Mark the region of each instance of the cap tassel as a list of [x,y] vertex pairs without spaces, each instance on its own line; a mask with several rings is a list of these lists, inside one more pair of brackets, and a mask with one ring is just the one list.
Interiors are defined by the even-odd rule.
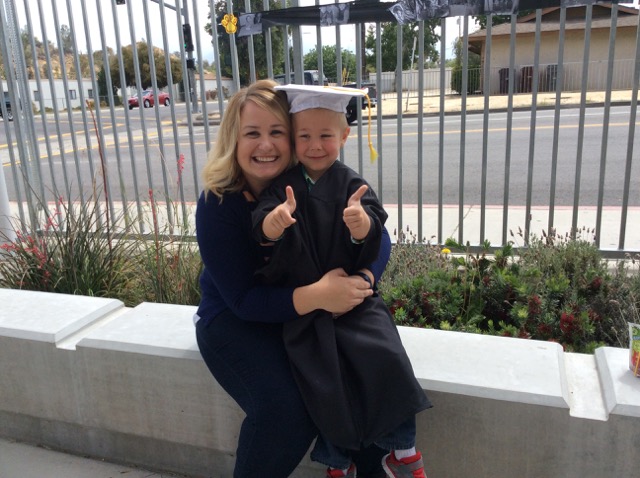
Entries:
[[369,96],[366,93],[365,95],[368,105],[368,144],[370,152],[370,157],[371,163],[374,163],[378,157],[378,153],[374,147],[371,138],[371,120],[372,116],[371,109],[371,101]]

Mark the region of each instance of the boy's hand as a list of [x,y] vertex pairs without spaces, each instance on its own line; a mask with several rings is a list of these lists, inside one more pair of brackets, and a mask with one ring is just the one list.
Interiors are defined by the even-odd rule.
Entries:
[[296,219],[292,216],[296,209],[296,202],[293,190],[290,186],[286,186],[286,200],[269,213],[264,219],[262,227],[263,234],[267,239],[276,240],[283,234],[285,229],[289,227],[296,222]]
[[370,227],[370,219],[369,217],[363,208],[360,201],[368,189],[368,185],[362,185],[349,199],[346,207],[343,213],[343,219],[351,234],[352,238],[359,241],[364,239],[368,234]]

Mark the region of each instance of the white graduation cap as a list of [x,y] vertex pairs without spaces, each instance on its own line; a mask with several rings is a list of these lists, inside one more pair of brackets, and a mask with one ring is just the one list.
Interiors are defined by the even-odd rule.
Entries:
[[293,84],[275,86],[275,90],[282,90],[286,92],[290,108],[290,113],[292,114],[309,109],[318,108],[322,108],[341,113],[346,113],[347,107],[352,97],[358,96],[364,98],[369,90],[366,88],[360,89],[335,86],[301,85]]
[[[305,85],[290,84],[286,85],[277,85],[273,88],[286,92],[290,109],[289,113],[294,114],[308,109],[321,108],[326,109],[340,113],[346,114],[348,105],[352,97],[360,97],[368,99],[368,88],[359,89],[335,86]],[[373,163],[377,157],[377,153],[374,148],[371,139],[371,110],[369,106],[368,140],[371,160]]]

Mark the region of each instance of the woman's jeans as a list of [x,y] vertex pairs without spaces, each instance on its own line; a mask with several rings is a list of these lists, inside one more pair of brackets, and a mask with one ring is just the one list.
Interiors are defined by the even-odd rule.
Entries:
[[[351,451],[346,449],[334,446],[320,435],[311,454],[311,459],[333,468],[345,469],[348,468],[353,460]],[[416,426],[416,418],[413,416],[392,431],[376,440],[376,445],[382,449],[389,451],[399,449],[409,449],[415,446]]]
[[[238,404],[246,414],[240,430],[233,478],[287,478],[292,473],[309,449],[318,432],[307,412],[293,377],[283,341],[281,324],[263,323],[243,321],[227,310],[212,319],[200,319],[196,325],[196,337],[201,354],[207,366],[217,381]],[[380,464],[385,451],[374,445],[352,455],[359,469],[359,478],[385,476]]]
[[196,325],[196,338],[203,359],[218,382],[238,404],[246,414],[239,436],[234,478],[286,478],[291,475],[308,450],[318,432],[307,412],[293,378],[283,342],[281,324],[249,322],[241,320],[228,310],[206,322],[201,318]]

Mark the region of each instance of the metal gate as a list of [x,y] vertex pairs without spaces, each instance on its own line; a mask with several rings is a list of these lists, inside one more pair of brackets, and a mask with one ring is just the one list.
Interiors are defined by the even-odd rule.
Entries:
[[[41,211],[62,198],[83,202],[96,199],[117,218],[127,217],[145,230],[150,204],[161,204],[168,225],[189,229],[195,200],[200,190],[199,172],[210,149],[227,97],[245,82],[280,74],[302,83],[305,66],[305,37],[322,53],[326,32],[331,32],[337,53],[355,45],[355,84],[373,84],[379,92],[371,123],[380,159],[370,165],[366,145],[367,109],[360,111],[342,160],[365,176],[391,213],[387,228],[398,236],[409,231],[418,240],[442,244],[449,236],[475,247],[489,242],[496,247],[516,239],[510,233],[521,228],[525,245],[529,234],[553,229],[574,234],[587,229],[605,254],[614,256],[640,250],[640,203],[635,131],[640,66],[637,10],[607,2],[545,2],[545,7],[523,16],[511,11],[514,2],[415,1],[347,3],[352,19],[321,15],[332,3],[288,7],[265,0],[255,12],[247,0],[234,12],[232,2],[141,0],[0,0],[1,54],[0,88],[8,99],[0,105],[3,118],[0,128],[0,217],[14,216],[37,225]],[[424,39],[430,33],[439,34],[438,56],[445,59],[449,45],[459,37],[461,54],[451,64],[428,62]],[[391,71],[383,71],[382,60],[388,48],[387,24],[394,24],[397,61]],[[239,27],[255,24],[258,12],[258,36],[227,31],[221,23],[225,19]],[[405,18],[415,41],[408,45],[397,19]],[[215,79],[209,79],[202,68],[207,57],[216,65]],[[328,68],[320,54],[312,69],[322,72]],[[411,51],[410,68],[402,69],[404,51]],[[487,13],[486,28],[479,28],[474,20]],[[274,44],[285,50],[279,61],[274,61]],[[343,72],[342,54],[335,55],[336,71]],[[169,94],[166,106],[157,104],[162,92]],[[226,61],[232,73],[229,79],[222,72]],[[506,18],[507,23],[492,25],[492,18]],[[346,79],[340,75],[327,81],[340,84]],[[362,12],[365,7],[375,9],[373,18]],[[247,63],[249,72],[241,77],[240,68]],[[213,19],[212,35],[204,28]],[[532,2],[520,1],[520,11]]]

